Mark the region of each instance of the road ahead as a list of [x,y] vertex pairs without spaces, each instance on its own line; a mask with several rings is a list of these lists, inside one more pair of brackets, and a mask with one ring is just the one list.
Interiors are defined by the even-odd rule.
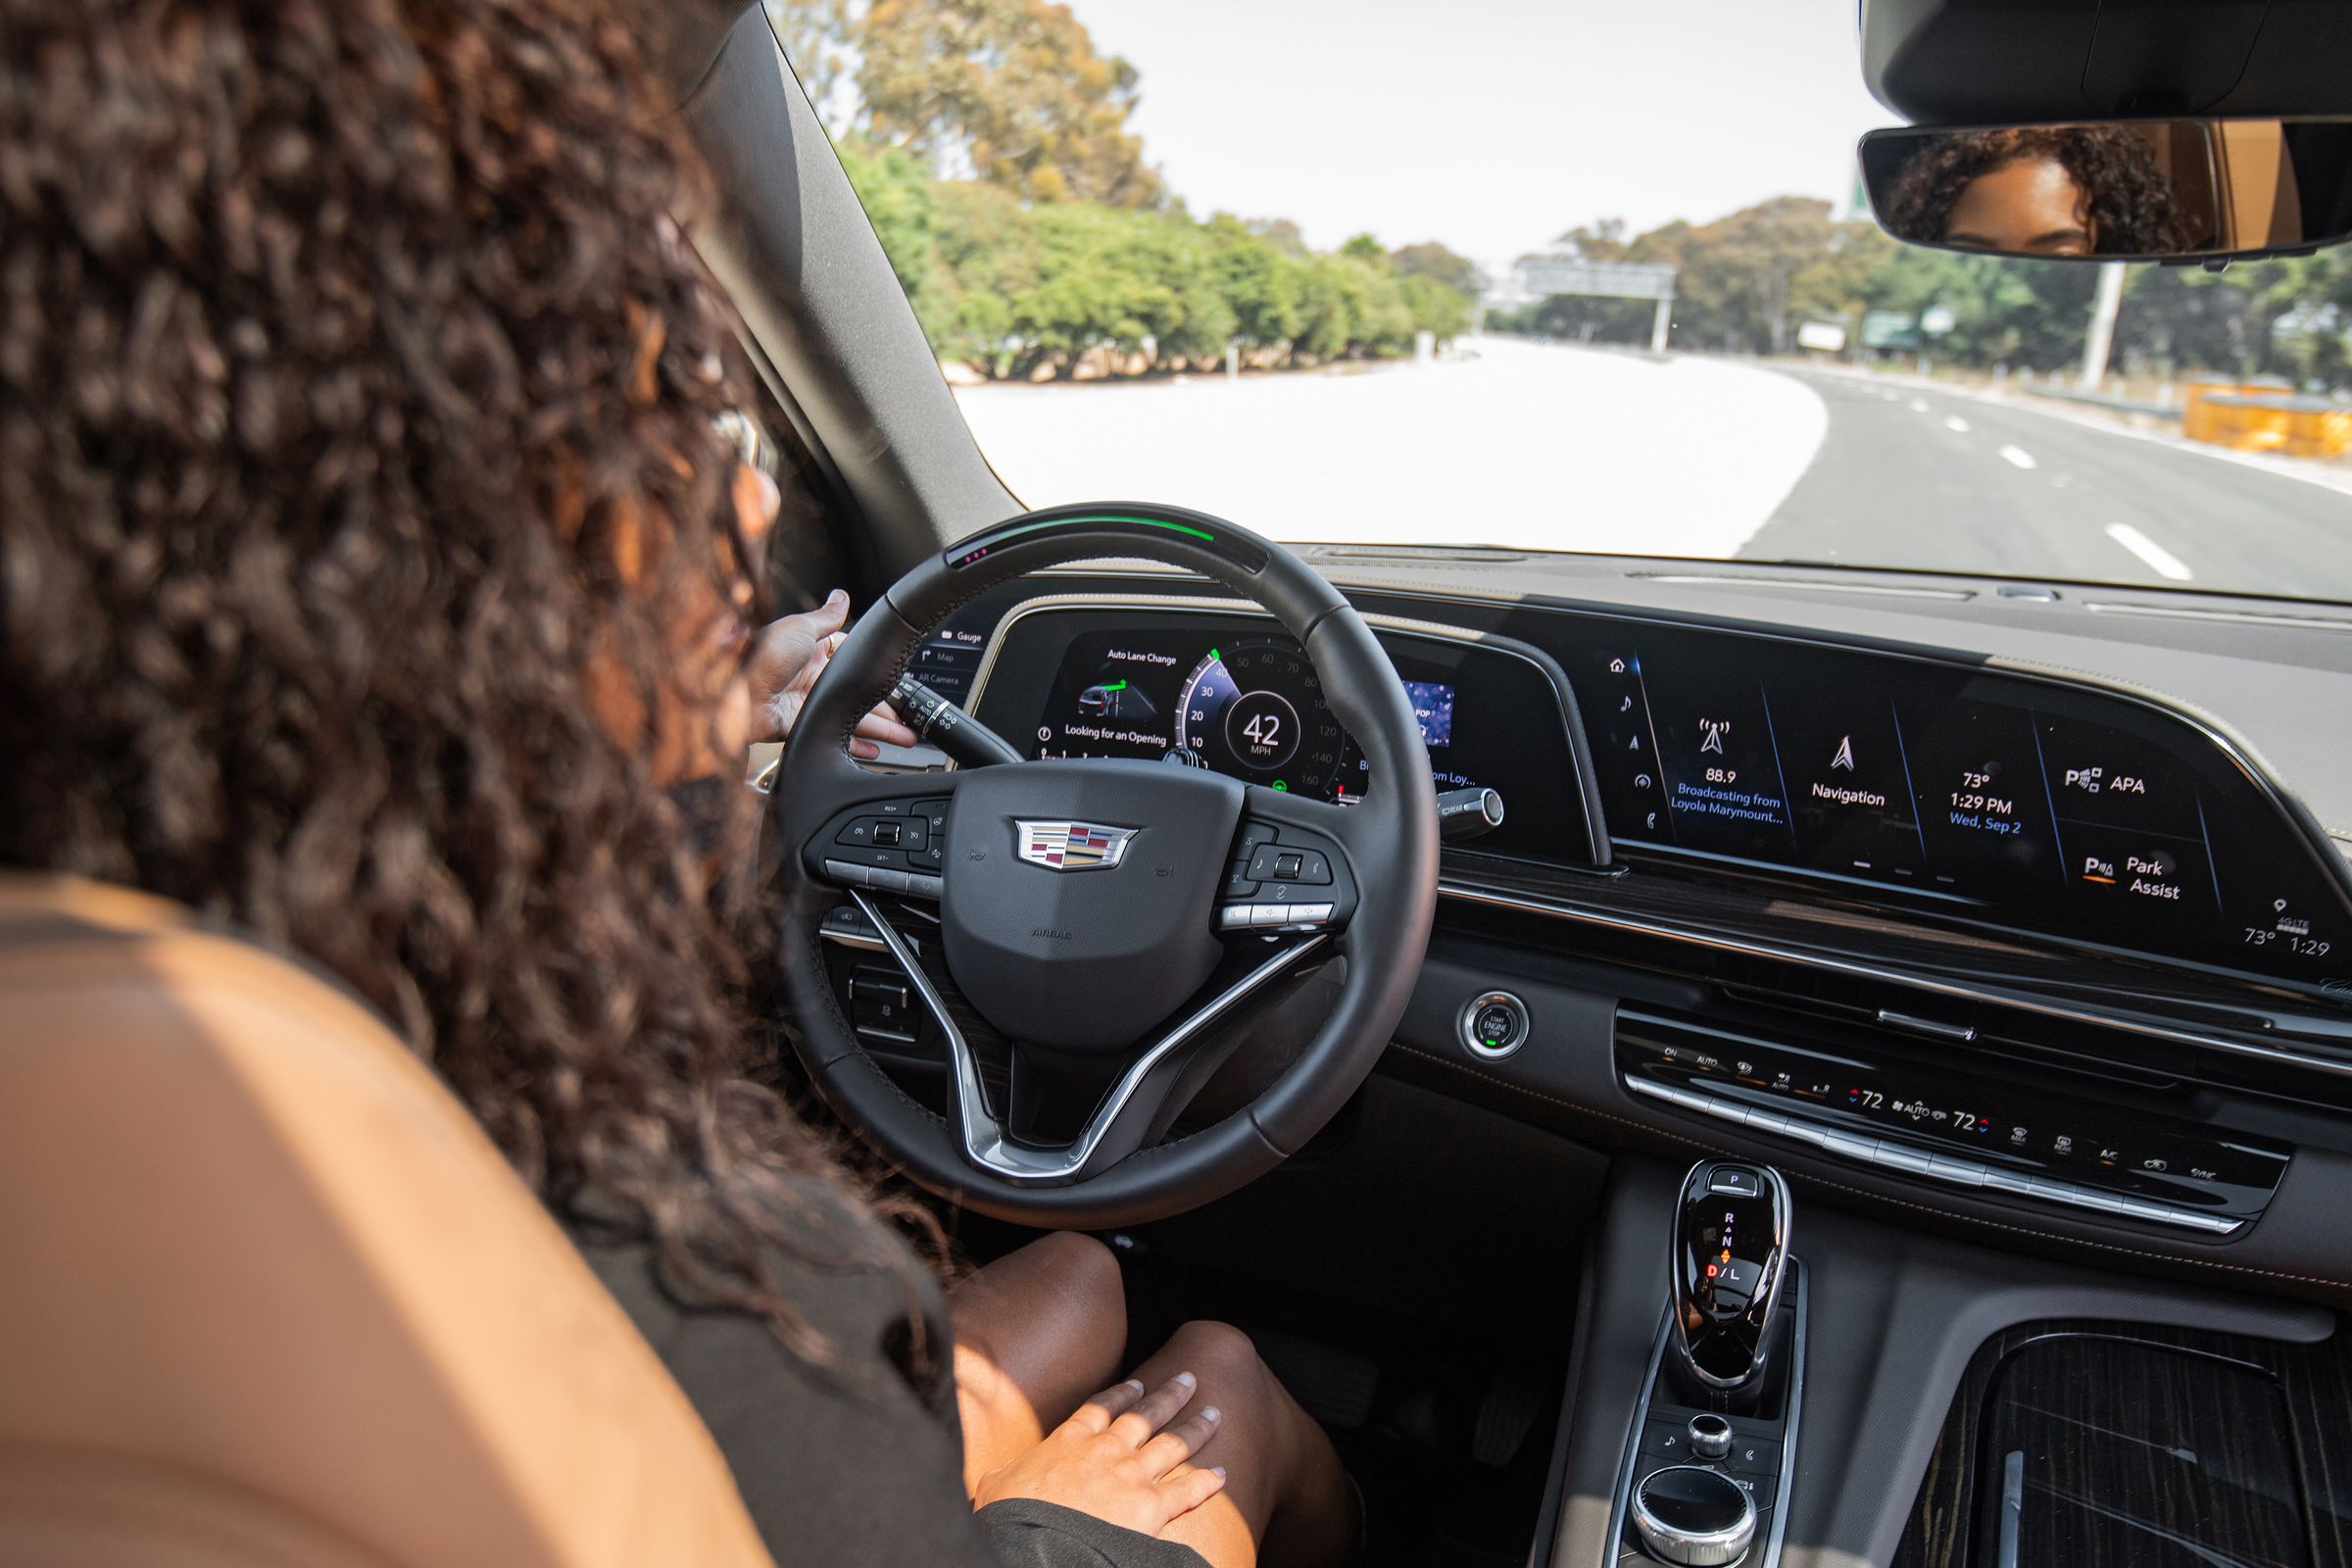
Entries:
[[1908,566],[2352,599],[2352,494],[2275,471],[2277,465],[2244,462],[2023,405],[1837,373],[1792,373],[1821,396],[1829,412],[1828,431],[1810,466],[1763,527],[1739,551],[1742,557]]
[[1286,540],[1476,545],[1651,555],[1809,561],[2280,594],[2352,601],[2352,478],[2341,469],[2239,458],[2125,431],[2096,417],[1896,380],[1677,355],[1666,358],[1485,338],[1454,362],[1339,373],[1193,377],[1141,383],[965,387],[957,395],[984,451],[1028,505],[1145,497],[1200,507]]

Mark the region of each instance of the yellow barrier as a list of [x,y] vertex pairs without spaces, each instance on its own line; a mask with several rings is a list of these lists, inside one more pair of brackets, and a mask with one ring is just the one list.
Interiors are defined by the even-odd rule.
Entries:
[[2183,410],[2183,431],[2188,438],[2236,450],[2311,458],[2334,458],[2352,450],[2352,410],[2321,398],[2258,393],[2194,386]]
[[2215,434],[2216,424],[2212,400],[2217,397],[2245,396],[2275,396],[2291,394],[2291,385],[2278,377],[2261,377],[2243,380],[2232,377],[2208,375],[2190,378],[2186,383],[2182,407],[2182,431],[2187,439],[2228,445]]

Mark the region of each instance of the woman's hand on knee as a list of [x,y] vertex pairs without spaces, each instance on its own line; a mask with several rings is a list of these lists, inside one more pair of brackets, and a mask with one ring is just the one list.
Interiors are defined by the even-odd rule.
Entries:
[[983,1477],[973,1495],[976,1507],[1012,1497],[1026,1497],[1070,1507],[1110,1523],[1152,1536],[1214,1496],[1226,1481],[1222,1467],[1199,1468],[1187,1462],[1215,1433],[1221,1414],[1213,1405],[1184,1415],[1197,1384],[1191,1373],[1180,1373],[1148,1395],[1140,1382],[1125,1382],[1087,1400],[1068,1420],[1016,1458]]

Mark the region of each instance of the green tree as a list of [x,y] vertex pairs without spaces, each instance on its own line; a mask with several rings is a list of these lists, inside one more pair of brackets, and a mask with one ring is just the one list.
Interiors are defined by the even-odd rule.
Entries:
[[1138,73],[1124,58],[1102,56],[1067,8],[1041,0],[874,0],[853,33],[858,56],[856,82],[861,103],[856,129],[880,144],[907,148],[942,173],[965,172],[1032,199],[1093,201],[1131,207],[1156,206],[1163,194],[1160,179],[1144,162],[1141,140],[1125,127],[1138,96]]
[[1235,332],[1253,348],[1284,350],[1300,329],[1303,281],[1298,259],[1271,239],[1258,234],[1231,215],[1220,214],[1211,219],[1206,230],[1214,272],[1224,300],[1235,318]]
[[[787,59],[813,105],[824,115],[834,108],[838,90],[848,84],[855,60],[858,27],[849,0],[764,0],[764,11]],[[840,129],[829,116],[827,128]]]
[[1469,294],[1427,275],[1408,274],[1399,279],[1400,292],[1414,330],[1429,330],[1439,341],[1448,341],[1467,331],[1474,318],[1474,302]]
[[1431,241],[1401,247],[1390,253],[1389,261],[1400,276],[1426,278],[1472,300],[1486,289],[1488,282],[1475,264],[1440,243]]

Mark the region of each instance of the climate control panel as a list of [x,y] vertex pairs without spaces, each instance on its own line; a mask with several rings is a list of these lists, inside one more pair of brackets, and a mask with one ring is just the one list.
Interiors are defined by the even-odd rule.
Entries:
[[1618,1014],[1616,1064],[1625,1088],[1637,1095],[1736,1124],[1743,1129],[1928,1181],[2224,1237],[2236,1234],[2262,1213],[2283,1175],[2291,1151],[2274,1141],[2116,1106],[1963,1068],[1840,1054],[1763,1039],[1629,1008]]

